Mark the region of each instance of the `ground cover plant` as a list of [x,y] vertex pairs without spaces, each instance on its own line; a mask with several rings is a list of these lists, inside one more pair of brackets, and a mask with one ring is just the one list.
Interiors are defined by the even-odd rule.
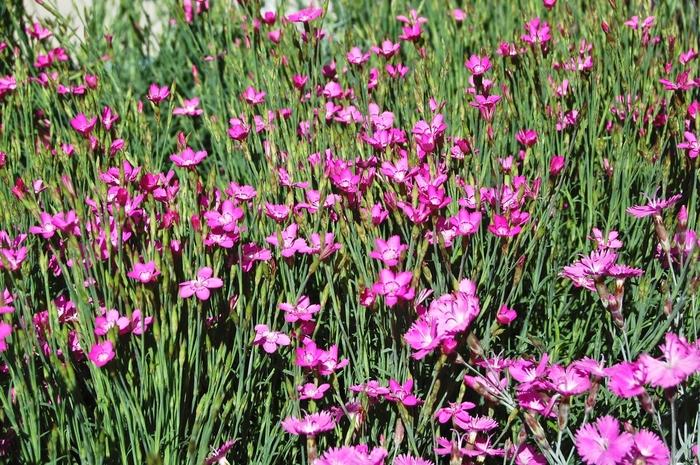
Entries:
[[51,0],[44,0],[42,20],[27,14],[18,0],[0,4],[0,457],[5,463],[406,465],[491,463],[508,464],[697,464],[700,418],[698,163],[700,130],[699,13],[696,1],[551,0],[492,2],[346,0],[267,7],[257,1],[95,2],[75,18],[62,17]]

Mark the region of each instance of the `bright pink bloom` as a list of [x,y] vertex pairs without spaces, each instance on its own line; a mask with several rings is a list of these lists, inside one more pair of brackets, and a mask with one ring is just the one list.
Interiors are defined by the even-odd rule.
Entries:
[[253,344],[262,346],[265,351],[270,354],[276,352],[278,346],[289,346],[292,340],[285,334],[281,332],[269,330],[268,326],[264,324],[259,324],[254,327],[256,333]]
[[355,446],[345,446],[337,448],[331,448],[325,451],[324,454],[312,465],[383,465],[388,452],[383,447],[375,447],[370,451],[366,445],[357,445]]
[[542,21],[538,16],[529,21],[525,26],[526,33],[521,36],[521,39],[525,42],[531,45],[539,45],[543,47],[551,40],[550,27],[546,21]]
[[111,341],[107,340],[101,343],[96,343],[92,346],[90,351],[88,355],[89,360],[97,367],[102,367],[114,358],[115,354],[113,345]]
[[630,458],[628,463],[642,463],[646,465],[668,465],[670,462],[670,453],[668,448],[658,436],[658,435],[645,429],[643,429],[634,434],[634,446],[632,449]]
[[537,448],[527,444],[525,444],[520,446],[517,450],[515,454],[515,465],[547,465],[547,461],[545,457],[538,452]]
[[336,424],[334,415],[327,411],[321,411],[316,413],[310,414],[300,419],[293,416],[287,417],[281,423],[283,429],[289,433],[294,435],[315,436],[321,433],[334,429]]
[[490,60],[488,56],[481,56],[473,54],[466,62],[465,60],[464,66],[469,70],[472,75],[476,76],[480,76],[490,70],[492,66]]
[[697,158],[700,153],[700,142],[695,134],[685,130],[684,134],[685,142],[679,143],[677,146],[677,148],[686,150],[689,158],[693,159]]
[[321,307],[317,304],[311,304],[308,296],[301,296],[295,305],[287,303],[280,303],[278,307],[281,310],[285,312],[285,322],[294,323],[298,321],[312,321],[314,314],[320,311]]
[[386,58],[390,58],[398,52],[400,48],[400,43],[395,44],[390,40],[386,40],[382,42],[381,46],[372,46],[371,49],[375,54],[384,56]]
[[563,169],[565,165],[565,158],[559,155],[555,155],[550,159],[549,172],[550,176],[557,176]]
[[4,352],[8,347],[6,340],[11,334],[13,329],[12,325],[9,324],[3,321],[0,321],[0,352]]
[[588,465],[615,465],[620,464],[630,451],[634,443],[633,436],[626,432],[621,432],[619,422],[616,418],[609,416],[599,417],[594,423],[589,423],[580,428],[576,434],[575,440],[578,453]]
[[392,236],[386,241],[380,238],[375,238],[375,249],[368,255],[372,258],[380,260],[384,263],[384,265],[389,267],[398,265],[401,255],[409,247],[405,244],[402,244],[400,236],[395,235]]
[[210,295],[210,290],[220,288],[223,286],[223,282],[220,278],[212,277],[213,273],[212,269],[208,267],[203,267],[198,270],[196,279],[194,280],[184,282],[179,284],[179,297],[184,298],[188,298],[194,295],[200,300],[205,301],[209,299]]
[[667,388],[673,387],[681,383],[690,376],[697,372],[700,372],[700,350],[694,345],[689,344],[684,338],[672,333],[665,334],[665,342],[660,346],[664,357],[662,361],[652,357],[647,354],[642,354],[639,358],[639,362],[646,368],[647,380],[652,386]]
[[238,227],[237,223],[244,215],[243,210],[230,200],[224,200],[221,204],[218,210],[206,211],[203,216],[206,220],[209,227],[216,231],[236,232]]
[[496,318],[499,324],[504,325],[508,325],[517,318],[517,314],[515,310],[508,307],[504,303],[499,309],[497,313]]
[[250,86],[245,89],[242,95],[242,99],[248,103],[252,105],[257,105],[263,103],[265,99],[266,93],[263,91],[259,91]]
[[608,388],[616,395],[623,398],[629,398],[638,396],[645,393],[645,389],[644,385],[648,382],[646,367],[639,362],[623,362],[611,366],[605,369],[605,374],[608,378]]
[[517,132],[516,136],[516,140],[522,145],[526,147],[531,147],[536,143],[538,139],[538,135],[536,131],[531,129],[524,129]]
[[288,15],[286,17],[287,20],[294,23],[307,23],[316,19],[323,15],[323,9],[321,8],[310,7],[298,11]]
[[216,464],[221,465],[227,465],[230,463],[226,460],[226,456],[232,447],[236,442],[236,440],[227,440],[218,448],[213,450],[211,454],[207,458],[204,463],[207,465],[212,465]]
[[414,457],[406,454],[402,454],[394,457],[393,465],[433,465],[433,462],[419,457]]
[[199,108],[200,99],[196,97],[191,99],[184,99],[182,107],[177,107],[173,109],[172,114],[176,116],[199,116],[203,114],[203,110]]
[[84,136],[88,136],[95,126],[97,122],[97,116],[89,119],[82,113],[79,114],[69,121],[74,130],[80,134]]
[[170,95],[170,89],[166,86],[160,86],[156,83],[152,83],[149,87],[147,97],[148,100],[157,105],[159,103],[167,99]]
[[399,402],[405,406],[409,407],[417,405],[421,402],[412,392],[413,390],[413,379],[409,378],[402,384],[393,379],[390,379],[389,384],[389,393],[384,397],[388,400],[394,402]]
[[155,282],[157,278],[160,274],[160,272],[156,267],[155,262],[152,261],[145,263],[138,262],[134,264],[132,270],[127,273],[127,276],[138,281],[142,283],[146,283]]
[[95,318],[94,333],[99,336],[107,334],[110,329],[117,326],[120,335],[125,334],[129,331],[131,323],[130,319],[124,316],[120,315],[116,309],[107,310],[104,315],[100,315]]
[[327,390],[330,388],[330,385],[326,383],[319,385],[312,383],[307,383],[303,385],[297,386],[297,390],[299,394],[299,400],[307,400],[309,399],[318,400],[322,398]]
[[271,244],[282,248],[281,255],[286,258],[292,257],[293,255],[304,250],[309,247],[302,238],[297,238],[298,225],[296,223],[292,223],[279,234],[282,240],[281,244],[278,238],[278,234],[274,234],[267,237],[266,241]]
[[191,168],[197,165],[203,161],[207,157],[207,153],[205,150],[197,151],[195,152],[191,147],[186,147],[182,152],[171,155],[170,159],[176,166],[186,168]]
[[667,199],[658,199],[654,196],[650,198],[647,196],[648,204],[629,207],[626,211],[631,215],[637,218],[640,218],[653,215],[660,215],[663,210],[674,204],[682,197],[680,194],[676,194]]
[[464,209],[460,209],[457,215],[449,218],[450,223],[455,230],[455,233],[459,236],[467,236],[475,234],[479,230],[482,219],[482,215],[480,211],[471,212],[471,211]]
[[386,305],[392,307],[397,303],[399,299],[408,301],[414,298],[414,290],[411,286],[412,277],[412,273],[407,271],[395,273],[388,269],[382,269],[379,274],[378,281],[373,284],[372,289],[376,294],[384,296]]

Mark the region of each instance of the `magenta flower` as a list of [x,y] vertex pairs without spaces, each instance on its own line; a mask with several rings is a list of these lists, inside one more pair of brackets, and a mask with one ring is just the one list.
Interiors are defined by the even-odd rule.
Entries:
[[186,168],[191,168],[197,165],[203,161],[207,157],[207,153],[205,150],[197,151],[195,152],[191,147],[186,147],[182,152],[171,155],[170,159],[176,166]]
[[97,116],[89,119],[82,113],[80,113],[70,120],[71,125],[75,131],[84,136],[88,136],[93,129],[97,122]]
[[371,49],[375,54],[380,55],[386,58],[390,58],[398,52],[400,48],[400,43],[394,43],[390,40],[384,40],[380,46],[372,46]]
[[517,450],[515,454],[515,465],[547,465],[547,461],[545,457],[537,451],[537,448],[527,444],[522,444]]
[[321,433],[334,429],[336,424],[334,415],[327,411],[321,411],[316,413],[310,414],[302,418],[297,418],[293,416],[287,417],[281,423],[283,429],[291,434],[301,436],[315,436]]
[[264,324],[259,324],[255,326],[256,335],[252,344],[262,346],[265,351],[270,354],[276,352],[278,346],[289,346],[292,340],[285,334],[281,332],[269,330],[268,326]]
[[401,255],[409,247],[405,244],[402,244],[400,236],[395,235],[392,236],[386,241],[380,238],[375,238],[375,249],[368,255],[372,258],[380,260],[384,263],[384,265],[389,267],[398,265]]
[[11,334],[13,329],[11,325],[3,321],[0,321],[0,352],[4,352],[8,347],[6,340]]
[[459,236],[469,236],[474,234],[479,230],[482,219],[482,214],[478,211],[472,212],[465,209],[460,209],[457,215],[449,218],[450,225],[455,229],[455,233]]
[[196,97],[191,99],[184,99],[183,102],[182,107],[177,107],[173,109],[172,114],[176,116],[199,116],[203,114],[203,110],[199,108],[200,99]]
[[357,445],[355,446],[345,446],[337,448],[328,448],[320,458],[315,461],[313,465],[336,465],[340,464],[367,465],[382,465],[388,453],[383,447],[374,447],[371,451],[364,445]]
[[464,65],[470,72],[474,76],[480,76],[490,70],[492,65],[488,56],[481,56],[473,54],[465,63]]
[[29,228],[29,232],[36,235],[41,235],[45,239],[50,239],[55,233],[57,228],[53,223],[53,216],[45,212],[40,212],[40,225],[36,226],[32,226]]
[[648,201],[647,205],[639,205],[630,207],[625,211],[636,218],[641,218],[653,215],[660,215],[663,210],[674,204],[682,197],[681,194],[677,194],[667,199],[657,199],[654,195],[651,198],[647,197]]
[[249,133],[250,128],[246,122],[239,118],[232,118],[228,121],[230,126],[228,132],[230,138],[237,141],[242,141],[246,139]]
[[551,40],[550,27],[546,21],[542,21],[538,16],[529,21],[525,26],[526,33],[521,36],[521,39],[525,42],[531,45],[536,45],[538,44],[543,47]]
[[348,365],[349,361],[347,358],[339,359],[338,354],[338,345],[331,345],[327,351],[322,351],[318,356],[318,361],[317,368],[320,375],[329,376]]
[[615,465],[621,463],[633,447],[634,441],[632,435],[626,432],[621,432],[619,422],[616,418],[609,416],[599,417],[593,424],[589,423],[580,428],[576,434],[575,440],[578,453],[588,465]]
[[687,154],[690,159],[696,159],[700,153],[700,142],[697,137],[692,133],[688,131],[685,131],[684,134],[685,141],[677,145],[678,149],[683,149],[687,151]]
[[127,276],[138,281],[142,283],[148,283],[155,282],[158,276],[160,275],[160,271],[156,267],[155,262],[152,261],[145,263],[138,262],[134,264],[132,270],[127,273]]
[[475,96],[473,101],[470,102],[470,106],[479,109],[482,118],[486,121],[491,121],[492,119],[496,104],[501,100],[501,96],[497,95],[491,95],[485,96],[480,94]]
[[264,103],[265,98],[266,94],[264,91],[257,91],[253,86],[248,86],[244,91],[241,96],[243,100],[252,105],[256,105],[259,104]]
[[409,378],[402,384],[393,379],[390,379],[389,384],[389,393],[386,394],[385,398],[390,401],[395,402],[399,402],[405,406],[409,407],[417,405],[421,402],[412,392],[413,390],[413,379]]
[[207,465],[212,465],[216,464],[221,465],[229,465],[229,463],[226,459],[226,456],[232,447],[236,442],[236,440],[227,440],[218,448],[213,450],[211,454],[207,458],[204,463]]
[[120,335],[128,332],[131,324],[131,320],[124,316],[120,315],[116,309],[107,310],[104,315],[101,315],[95,318],[94,333],[99,336],[107,334],[110,329],[117,326]]
[[643,463],[646,465],[668,465],[670,461],[670,453],[668,448],[656,434],[647,430],[643,429],[634,434],[634,446],[632,449],[629,463]]
[[438,334],[438,324],[435,319],[421,318],[414,322],[413,324],[404,335],[404,339],[409,346],[416,352],[412,355],[416,359],[422,359],[440,345],[442,341]]
[[268,261],[272,258],[272,254],[270,250],[261,247],[254,243],[247,243],[242,246],[240,263],[241,261],[241,268],[246,272],[250,272],[255,261]]
[[282,248],[281,255],[286,258],[292,257],[293,255],[304,250],[309,247],[304,240],[297,237],[298,224],[292,223],[279,234],[282,240],[281,243],[278,238],[278,234],[271,235],[266,238],[266,242]]
[[520,225],[515,224],[511,225],[507,218],[505,216],[494,214],[492,219],[492,223],[488,227],[488,231],[492,234],[499,237],[512,237],[520,233],[522,229]]
[[647,381],[653,386],[667,388],[673,387],[681,383],[690,376],[697,372],[700,372],[700,349],[697,347],[688,343],[684,338],[668,332],[665,336],[665,341],[660,348],[665,359],[659,360],[652,357],[647,354],[643,354],[639,357],[639,361],[646,369]]
[[97,367],[102,367],[114,358],[115,354],[113,345],[111,341],[107,340],[101,343],[96,343],[92,346],[90,351],[88,355],[89,360]]
[[281,310],[285,312],[285,322],[294,323],[298,321],[313,321],[313,315],[321,309],[320,305],[316,304],[311,305],[309,297],[305,296],[301,296],[295,305],[287,303],[280,303],[278,307]]
[[648,379],[645,366],[639,362],[622,362],[604,369],[605,374],[608,378],[608,389],[618,396],[624,398],[636,397],[645,393],[645,385],[648,381]]
[[14,297],[6,287],[1,294],[0,292],[0,314],[10,313],[14,312],[14,308],[12,305],[14,301]]
[[395,273],[388,269],[382,269],[379,274],[378,281],[373,284],[372,289],[375,294],[384,296],[386,305],[392,307],[397,303],[399,299],[408,301],[414,297],[414,289],[410,286],[412,279],[412,273],[407,271]]
[[538,135],[536,131],[531,129],[524,129],[518,131],[516,135],[516,140],[522,145],[526,147],[531,147],[536,143],[538,139]]
[[330,385],[326,383],[319,385],[312,383],[307,383],[303,385],[297,386],[297,390],[299,394],[299,400],[307,400],[309,399],[318,400],[322,398],[327,390],[330,388]]
[[370,53],[363,53],[359,47],[352,47],[348,53],[346,54],[346,58],[348,63],[360,66],[369,60],[370,56]]
[[316,19],[323,15],[323,9],[321,8],[309,7],[290,14],[286,16],[287,20],[293,23],[307,23]]
[[517,314],[515,310],[508,307],[504,303],[499,309],[497,313],[496,318],[499,324],[504,325],[508,325],[517,318]]
[[419,457],[414,457],[406,454],[402,454],[394,457],[393,465],[433,465],[433,462]]
[[581,394],[587,391],[591,386],[590,380],[586,373],[575,366],[571,366],[564,368],[558,365],[554,365],[549,369],[548,376],[549,380],[553,389],[560,394],[567,397]]
[[170,95],[170,89],[166,86],[160,86],[156,83],[152,83],[149,87],[147,97],[148,100],[157,105],[159,103],[167,99]]
[[200,300],[205,301],[209,299],[210,295],[210,290],[220,288],[223,286],[223,282],[220,278],[212,277],[214,271],[209,267],[203,267],[198,270],[196,279],[194,280],[184,282],[179,284],[179,297],[184,298],[188,298],[194,295]]
[[206,211],[203,216],[207,221],[207,225],[215,231],[236,232],[238,220],[244,217],[244,211],[231,200],[224,200],[221,204],[218,210]]

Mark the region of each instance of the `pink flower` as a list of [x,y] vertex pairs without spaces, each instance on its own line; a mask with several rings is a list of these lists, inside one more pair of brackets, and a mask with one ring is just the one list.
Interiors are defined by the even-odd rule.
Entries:
[[327,390],[330,388],[330,385],[326,383],[319,385],[312,383],[307,383],[301,386],[297,386],[297,390],[299,394],[299,400],[307,400],[309,399],[318,400],[322,398]]
[[89,360],[97,367],[102,367],[114,358],[115,354],[113,345],[111,341],[107,340],[101,343],[96,343],[92,346],[90,351],[88,355]]
[[0,352],[4,352],[8,347],[6,340],[12,332],[13,329],[11,325],[3,321],[0,321]]
[[392,465],[433,465],[433,462],[419,457],[414,457],[406,454],[402,454],[395,457]]
[[372,258],[380,260],[384,263],[384,265],[389,267],[398,265],[401,255],[409,247],[405,244],[402,244],[400,236],[395,235],[392,236],[386,241],[380,238],[375,238],[375,249],[368,255]]
[[402,384],[392,378],[389,382],[389,393],[386,394],[385,398],[390,401],[395,402],[399,402],[405,406],[409,407],[417,405],[421,402],[416,396],[412,394],[413,388],[413,379],[409,378]]
[[162,86],[162,87],[155,83],[152,83],[149,87],[147,97],[148,100],[157,105],[159,103],[167,99],[170,94],[170,89],[166,86]]
[[531,147],[536,143],[538,139],[538,135],[536,131],[531,129],[524,129],[517,132],[516,136],[516,140],[522,145],[526,147]]
[[205,301],[209,299],[210,295],[210,290],[220,288],[223,286],[223,282],[220,278],[212,277],[213,271],[210,267],[203,267],[198,270],[196,279],[194,280],[184,282],[179,284],[179,297],[184,298],[188,298],[194,295],[200,300]]
[[490,60],[488,56],[473,55],[465,62],[464,66],[469,70],[472,75],[476,76],[480,76],[482,75],[491,69],[491,64]]
[[363,53],[359,47],[352,47],[346,56],[347,61],[352,64],[360,66],[361,65],[368,61],[370,57],[370,53]]
[[86,136],[90,134],[97,122],[97,116],[89,119],[82,113],[80,113],[69,121],[71,125],[75,131],[84,136]]
[[242,246],[241,255],[241,268],[246,272],[250,271],[255,261],[267,261],[271,259],[272,255],[270,250],[261,247],[254,243],[247,243]]
[[586,373],[575,366],[571,366],[564,368],[558,365],[554,365],[549,369],[548,376],[551,386],[554,390],[563,396],[572,396],[581,394],[587,391],[591,386],[590,380]]
[[376,447],[370,451],[365,445],[357,445],[355,446],[345,446],[337,448],[331,448],[325,451],[323,455],[315,461],[313,465],[336,465],[340,464],[355,465],[383,465],[385,457],[389,454],[383,447]]
[[521,40],[531,45],[539,44],[543,48],[551,39],[549,23],[542,21],[537,17],[528,22],[525,26],[526,33],[521,36]]
[[302,251],[308,247],[308,246],[304,240],[296,237],[297,235],[298,226],[296,223],[292,223],[279,234],[282,240],[281,243],[278,238],[278,234],[274,234],[267,237],[266,241],[271,244],[282,248],[281,255],[286,258],[291,257],[297,253]]
[[652,357],[647,354],[642,354],[639,358],[639,362],[646,368],[647,380],[652,386],[667,388],[673,387],[681,383],[690,376],[700,371],[700,350],[695,346],[688,343],[684,338],[672,333],[667,333],[665,337],[665,343],[660,347],[665,359],[659,360]]
[[205,150],[197,151],[195,152],[191,147],[186,147],[184,151],[171,155],[170,159],[176,166],[186,168],[191,168],[197,165],[203,161],[207,157],[207,153]]
[[555,155],[550,159],[549,172],[550,176],[557,176],[563,169],[565,165],[565,158],[559,155]]
[[311,304],[308,296],[301,296],[295,305],[287,303],[280,303],[278,307],[281,310],[285,312],[285,322],[294,323],[298,321],[312,321],[314,314],[320,311],[321,307],[317,304]]
[[94,333],[99,336],[107,334],[110,329],[117,326],[120,335],[128,332],[132,321],[128,318],[120,315],[116,309],[111,309],[104,314],[95,318],[95,324]]
[[400,43],[395,44],[390,40],[386,40],[382,42],[381,46],[372,46],[371,49],[375,54],[384,56],[386,58],[390,58],[398,52],[400,48]]
[[252,105],[257,105],[263,103],[265,99],[266,93],[263,91],[258,91],[250,85],[245,90],[242,95],[243,100]]
[[670,453],[667,447],[658,436],[654,433],[645,429],[643,429],[634,434],[634,446],[631,452],[629,463],[643,463],[646,465],[668,465],[670,461]]
[[640,218],[653,215],[660,215],[663,210],[674,204],[682,197],[679,193],[667,199],[658,199],[654,196],[650,198],[648,196],[648,204],[629,207],[626,211],[631,215],[637,218]]
[[289,346],[292,340],[285,334],[281,332],[269,330],[268,326],[264,324],[259,324],[254,327],[256,333],[253,344],[262,346],[265,351],[270,354],[276,352],[278,346]]
[[508,220],[505,216],[494,214],[492,219],[492,223],[488,227],[488,231],[496,236],[501,237],[512,237],[520,233],[522,227],[516,224],[511,226]]
[[242,141],[246,139],[249,133],[250,129],[248,125],[242,119],[238,118],[231,118],[229,121],[230,127],[228,131],[229,137],[234,140],[238,141]]
[[508,325],[517,318],[517,314],[515,310],[508,307],[504,303],[499,309],[497,313],[496,318],[499,324],[504,325]]
[[145,263],[138,262],[134,264],[132,270],[127,273],[127,276],[138,281],[142,283],[148,283],[155,282],[158,276],[160,275],[160,271],[156,267],[155,262],[152,261]]
[[327,411],[321,411],[316,413],[310,414],[300,419],[293,416],[287,417],[281,423],[283,429],[289,433],[295,435],[315,436],[321,433],[334,429],[336,424],[334,415]]
[[622,362],[604,369],[605,374],[608,378],[608,389],[618,396],[624,398],[636,397],[645,393],[645,388],[644,386],[647,382],[647,375],[645,366],[638,362]]
[[15,308],[11,305],[14,301],[14,297],[6,287],[0,295],[0,314],[13,313]]
[[213,450],[209,457],[204,461],[205,465],[212,465],[216,464],[221,465],[228,465],[229,463],[226,459],[227,454],[236,442],[236,440],[227,440],[218,448]]
[[520,445],[515,454],[515,465],[547,465],[547,461],[543,455],[538,452],[536,448],[528,444]]
[[172,114],[176,116],[199,116],[203,114],[203,110],[199,108],[200,99],[196,97],[191,99],[184,99],[182,107],[177,107],[173,109]]
[[621,432],[619,422],[616,418],[609,416],[605,416],[597,419],[593,424],[589,423],[580,428],[576,434],[575,441],[578,453],[588,465],[615,465],[621,463],[633,447],[634,441],[632,435],[626,432]]
[[392,307],[397,303],[399,299],[404,300],[411,300],[414,296],[414,289],[410,287],[412,279],[412,273],[407,271],[395,273],[388,269],[382,269],[379,274],[378,281],[373,284],[372,289],[375,294],[384,296],[386,305]]
[[693,159],[697,158],[700,153],[700,142],[696,136],[692,133],[688,131],[685,131],[684,134],[685,141],[677,145],[677,148],[686,150],[689,158]]
[[323,9],[321,8],[309,7],[290,14],[286,16],[287,20],[294,23],[307,23],[316,19],[323,15]]
[[472,212],[465,209],[460,209],[457,215],[449,218],[450,223],[455,230],[455,233],[460,236],[467,236],[475,234],[479,229],[482,219],[482,214],[478,211]]
[[207,221],[207,225],[215,231],[233,232],[237,232],[237,223],[244,215],[243,210],[230,200],[223,201],[218,210],[206,211],[203,216]]

